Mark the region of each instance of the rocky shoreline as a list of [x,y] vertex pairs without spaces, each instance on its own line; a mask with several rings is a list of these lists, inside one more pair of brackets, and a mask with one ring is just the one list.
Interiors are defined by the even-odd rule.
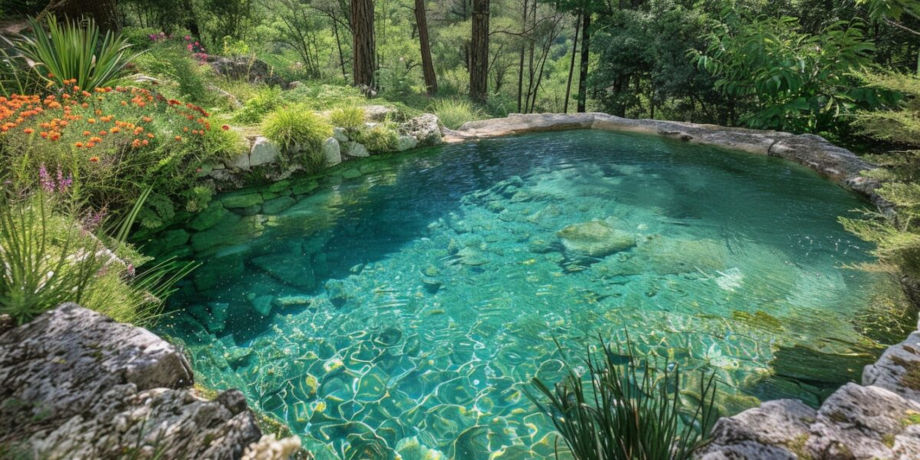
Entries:
[[297,437],[276,441],[273,436],[263,436],[254,414],[239,391],[229,389],[210,401],[194,390],[192,369],[181,350],[145,329],[115,322],[109,318],[74,304],[64,304],[21,326],[0,328],[0,458],[185,458],[233,459],[246,458],[285,458],[301,446]]
[[652,134],[688,142],[783,158],[810,168],[844,187],[865,195],[878,205],[886,205],[874,192],[878,182],[861,176],[860,172],[874,167],[848,150],[834,145],[820,136],[808,134],[798,135],[784,132],[725,127],[714,125],[644,119],[628,119],[602,113],[580,113],[576,114],[512,114],[505,118],[466,122],[458,130],[445,130],[444,142],[457,142],[535,132],[585,129]]

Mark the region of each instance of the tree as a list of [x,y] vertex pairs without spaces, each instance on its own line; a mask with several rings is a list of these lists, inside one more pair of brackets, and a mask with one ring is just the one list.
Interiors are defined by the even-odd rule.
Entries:
[[486,102],[487,94],[489,63],[489,20],[490,0],[473,0],[470,67],[470,98],[479,102]]
[[424,0],[415,0],[415,7],[414,9],[418,31],[423,72],[427,95],[436,94],[438,90],[437,79],[434,69],[431,54],[428,32],[427,20]]
[[351,0],[351,15],[353,46],[353,85],[358,86],[363,86],[371,89],[375,88],[376,57],[374,27],[374,0]]

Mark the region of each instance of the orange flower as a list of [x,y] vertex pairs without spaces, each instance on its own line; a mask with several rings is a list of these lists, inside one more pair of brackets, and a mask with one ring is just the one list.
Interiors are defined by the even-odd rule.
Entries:
[[143,116],[142,119],[145,122],[151,122],[152,120],[152,118],[148,116]]
[[127,106],[127,101],[122,101],[119,103],[123,106]]
[[175,135],[175,140],[177,141],[181,141],[182,139],[182,137],[177,135],[176,137]]
[[134,139],[131,145],[134,148],[139,148],[141,145],[141,141],[138,139]]
[[149,144],[149,141],[145,139],[142,141],[142,145],[146,146],[147,145]]
[[152,139],[153,138],[156,136],[152,133],[147,133],[147,137]]
[[189,132],[189,131],[188,127],[184,127],[183,130],[185,132]]
[[90,131],[86,130],[84,130],[82,134],[84,136],[90,136],[92,133]]
[[61,135],[60,133],[56,132],[52,132],[50,136],[50,140],[52,141],[56,141],[60,139]]
[[103,130],[102,130],[97,133],[101,136],[104,136],[108,134],[107,131]]
[[225,124],[226,125],[222,125],[222,129],[225,131],[229,130],[230,128],[229,126]]
[[95,163],[99,161],[99,157],[97,156],[91,156],[89,159],[89,161]]
[[48,136],[48,132],[43,132],[45,131],[41,132],[40,131],[40,136],[43,138],[47,138]]
[[81,104],[81,107],[84,108],[88,108],[89,106],[89,104],[85,102]]
[[93,124],[97,121],[93,118],[89,118],[88,120],[87,118],[87,122],[91,124]]
[[110,132],[114,134],[120,132],[120,128],[116,126],[110,129]]
[[34,129],[30,128],[26,128],[25,130],[24,128],[24,133],[27,134],[32,135],[30,134],[34,133]]
[[82,148],[84,144],[81,142],[77,142],[73,145],[78,148]]

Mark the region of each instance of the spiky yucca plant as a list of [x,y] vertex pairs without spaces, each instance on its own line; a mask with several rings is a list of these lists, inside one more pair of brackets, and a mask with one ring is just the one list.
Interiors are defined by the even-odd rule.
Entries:
[[625,356],[600,339],[600,356],[587,350],[584,360],[587,375],[581,376],[569,365],[568,375],[552,389],[535,377],[531,382],[548,401],[543,401],[527,392],[528,397],[551,419],[576,460],[644,460],[687,459],[706,439],[716,416],[713,406],[715,391],[714,374],[701,376],[698,401],[691,408],[680,402],[681,374],[677,364],[665,360],[660,367],[652,367],[646,358],[639,362],[628,342]]
[[65,86],[64,81],[74,79],[80,88],[88,91],[106,85],[123,74],[127,66],[137,55],[130,52],[131,45],[122,37],[109,31],[102,35],[98,26],[91,19],[78,22],[66,20],[60,22],[53,15],[49,15],[44,25],[31,18],[29,22],[33,36],[25,36],[17,43],[22,55],[26,58],[39,78],[60,88]]

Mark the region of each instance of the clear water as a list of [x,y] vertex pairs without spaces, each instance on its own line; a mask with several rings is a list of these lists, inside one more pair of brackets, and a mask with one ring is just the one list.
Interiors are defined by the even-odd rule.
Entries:
[[[866,203],[806,169],[779,160],[642,136],[589,131],[529,135],[433,148],[341,165],[320,178],[260,190],[276,204],[238,209],[227,221],[178,250],[206,264],[174,300],[175,310],[159,329],[187,343],[200,381],[215,388],[240,387],[251,403],[287,422],[318,458],[545,458],[553,455],[553,428],[524,395],[533,376],[555,383],[563,369],[553,338],[576,357],[599,336],[622,343],[627,332],[641,354],[672,357],[686,370],[715,369],[721,386],[720,406],[725,413],[737,412],[764,399],[799,397],[812,404],[848,379],[857,378],[862,365],[876,358],[886,338],[868,334],[895,290],[888,278],[843,267],[868,260],[867,246],[842,230],[835,219]],[[577,236],[564,243],[558,233],[569,225],[596,222],[588,227],[636,244],[616,251],[579,249]]]

